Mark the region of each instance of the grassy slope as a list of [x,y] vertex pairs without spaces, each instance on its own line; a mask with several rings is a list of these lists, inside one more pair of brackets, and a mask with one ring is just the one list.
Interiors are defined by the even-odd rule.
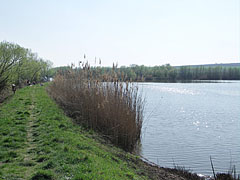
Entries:
[[98,140],[96,135],[92,132],[87,131],[76,125],[67,117],[63,113],[57,106],[48,96],[44,88],[39,86],[29,87],[17,91],[12,99],[0,106],[0,179],[41,179],[40,176],[44,179],[105,179],[147,179],[144,175],[145,173],[134,165],[138,158],[124,152],[110,145],[105,145]]

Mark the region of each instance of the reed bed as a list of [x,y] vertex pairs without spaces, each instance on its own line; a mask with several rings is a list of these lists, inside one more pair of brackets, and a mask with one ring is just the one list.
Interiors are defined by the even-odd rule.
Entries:
[[67,71],[58,73],[51,84],[48,89],[49,93],[54,100],[63,107],[64,110],[79,123],[87,126],[92,129],[100,132],[112,141],[112,143],[121,147],[127,151],[132,151],[137,143],[140,141],[143,118],[143,114],[144,102],[141,94],[136,84],[127,80],[127,78],[123,73],[119,74],[117,67],[113,65],[111,72],[103,73],[101,67],[92,67],[87,63],[81,63],[81,66],[77,68],[72,68]]

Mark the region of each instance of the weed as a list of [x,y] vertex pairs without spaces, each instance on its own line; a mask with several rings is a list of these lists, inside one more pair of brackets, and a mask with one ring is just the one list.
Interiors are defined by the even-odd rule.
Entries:
[[215,170],[213,164],[213,162],[211,157],[210,155],[210,160],[213,173],[214,177],[212,178],[215,180],[240,180],[240,176],[236,174],[236,169],[235,165],[233,166],[232,167],[232,162],[230,162],[230,170],[226,173],[217,173],[216,175]]

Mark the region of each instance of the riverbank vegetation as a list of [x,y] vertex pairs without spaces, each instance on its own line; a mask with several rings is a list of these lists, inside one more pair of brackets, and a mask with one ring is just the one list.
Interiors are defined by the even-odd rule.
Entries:
[[110,73],[101,73],[102,68],[98,67],[93,68],[87,63],[82,63],[80,67],[74,69],[72,68],[66,71],[62,71],[55,77],[53,82],[49,85],[49,93],[64,110],[79,123],[102,133],[115,144],[128,151],[132,151],[140,139],[143,117],[143,113],[144,103],[136,85],[130,81],[125,80],[124,74],[119,74],[117,67],[113,66]]
[[0,179],[14,180],[18,179],[35,180],[45,179],[52,180],[61,180],[65,179],[78,180],[82,179],[86,180],[99,179],[114,179],[118,180],[127,179],[135,180],[142,179],[159,179],[166,180],[170,179],[185,180],[182,176],[163,168],[156,167],[140,160],[140,158],[115,147],[103,138],[94,132],[77,125],[69,118],[65,116],[63,112],[49,97],[44,86],[37,85],[23,88],[17,91],[15,95],[0,105]]
[[10,90],[11,84],[15,84],[18,88],[24,86],[28,80],[31,82],[41,82],[48,81],[50,77],[52,63],[50,61],[39,58],[37,54],[33,52],[29,49],[24,48],[16,44],[3,41],[5,42],[0,42],[0,102],[8,96],[11,91]]
[[[112,145],[98,134],[75,124],[70,118],[66,117],[62,110],[49,98],[44,86],[35,86],[22,88],[11,98],[0,105],[0,179],[15,180],[15,179],[38,180],[42,179],[55,180],[68,179],[77,180],[82,179],[86,180],[95,179],[114,179],[118,180],[127,179],[153,179],[170,180],[168,179],[183,180],[189,179],[196,180],[202,180],[204,179],[183,168],[175,167],[175,169],[165,168],[161,168],[149,162],[147,163],[143,161],[139,157],[126,152]],[[239,180],[233,170],[232,175],[224,174],[217,174],[216,179],[222,180],[226,177],[230,180]]]
[[[139,175],[141,171],[132,167],[136,157],[127,154],[112,146],[104,145],[104,141],[93,140],[98,139],[97,135],[91,131],[86,131],[79,126],[77,126],[68,118],[64,114],[48,96],[43,87],[37,86],[33,86],[24,88],[16,92],[13,98],[0,107],[0,179],[32,179],[36,180],[43,179],[129,179],[148,179],[143,175]],[[125,158],[130,161],[121,160],[121,156]]]

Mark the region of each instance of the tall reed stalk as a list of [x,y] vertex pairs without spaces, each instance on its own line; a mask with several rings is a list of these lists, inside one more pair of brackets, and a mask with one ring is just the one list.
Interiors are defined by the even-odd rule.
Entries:
[[55,77],[48,90],[50,94],[63,108],[69,115],[75,118],[77,122],[81,123],[92,129],[99,131],[110,139],[115,144],[128,151],[132,151],[137,143],[140,139],[143,119],[143,110],[144,106],[143,99],[136,84],[125,80],[128,78],[123,74],[119,74],[117,67],[113,66],[111,73],[102,73],[100,67],[91,68],[88,63],[82,63],[80,68],[72,69],[66,72],[61,72]]

